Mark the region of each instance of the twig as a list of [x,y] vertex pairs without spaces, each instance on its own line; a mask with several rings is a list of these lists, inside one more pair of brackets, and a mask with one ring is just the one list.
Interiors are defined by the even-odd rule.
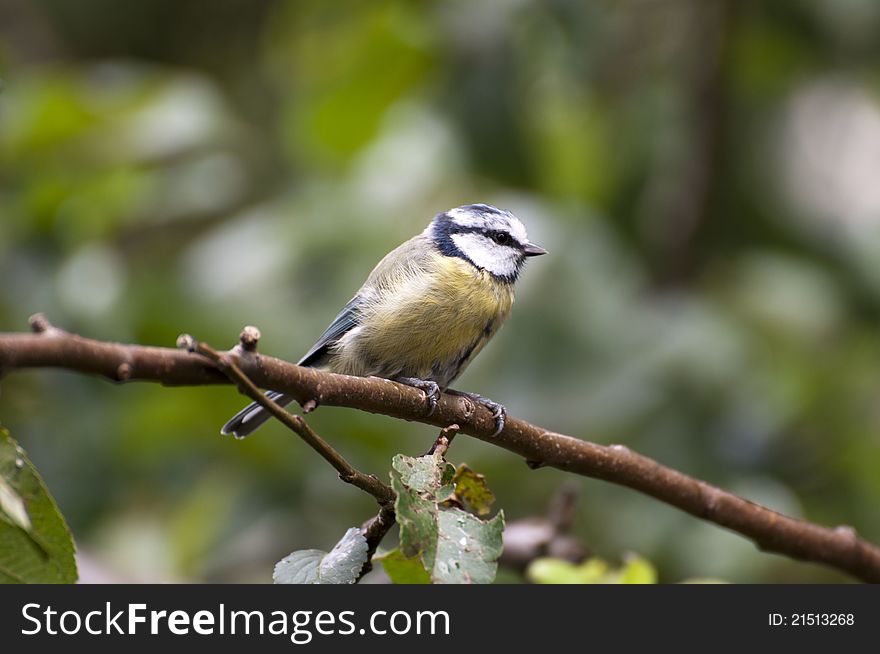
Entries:
[[444,456],[456,434],[459,432],[460,428],[458,424],[452,424],[443,428],[435,441],[426,453],[426,455],[431,455],[438,453],[442,456]]
[[[240,392],[253,400],[269,411],[285,425],[297,434],[311,447],[337,470],[341,479],[372,495],[380,505],[379,513],[364,524],[361,529],[368,545],[367,559],[358,577],[358,581],[372,569],[372,558],[380,542],[395,523],[395,513],[393,507],[395,496],[393,490],[374,475],[368,475],[357,470],[340,454],[311,428],[301,416],[291,413],[262,393],[227,354],[216,351],[205,343],[199,342],[187,333],[178,338],[178,347],[200,354],[208,358],[236,384]],[[260,335],[258,328],[247,326],[241,333],[238,347],[244,352],[255,353]]]
[[568,533],[570,530],[574,521],[576,508],[578,497],[578,488],[568,481],[556,492],[551,501],[547,511],[547,518],[556,533]]
[[[199,342],[187,333],[178,337],[178,347],[200,354],[208,358],[236,384],[241,393],[249,397],[270,412],[286,426],[297,434],[313,449],[336,469],[339,474],[340,479],[372,495],[383,508],[393,504],[395,496],[391,488],[379,480],[376,476],[360,472],[348,463],[346,459],[312,429],[301,416],[289,412],[261,392],[238,366],[232,356],[228,353],[218,352],[205,343]],[[256,328],[248,326],[241,332],[239,348],[244,352],[255,353],[260,334]]]
[[[880,548],[858,537],[852,527],[827,528],[777,513],[670,468],[619,445],[604,446],[559,434],[509,416],[504,431],[494,436],[494,419],[489,411],[466,398],[443,394],[431,416],[426,416],[423,392],[384,379],[352,377],[322,372],[238,348],[225,354],[255,386],[281,391],[303,403],[311,399],[324,406],[343,406],[443,427],[457,422],[462,432],[513,452],[529,461],[626,486],[753,540],[760,549],[823,564],[844,571],[862,580],[880,583]],[[205,356],[174,349],[108,343],[80,337],[52,328],[51,334],[0,334],[0,370],[40,367],[58,367],[102,375],[114,381],[155,381],[168,385],[195,385],[229,383],[227,375]]]
[[[199,342],[191,335],[183,334],[177,340],[178,347],[200,354],[208,358],[236,384],[240,392],[264,407],[302,439],[337,470],[340,479],[372,495],[380,505],[379,513],[361,526],[368,545],[367,559],[358,577],[358,581],[372,569],[372,558],[379,544],[395,523],[394,491],[375,476],[360,472],[348,463],[346,459],[312,429],[302,417],[287,411],[260,391],[227,353],[218,352],[205,343]],[[239,345],[235,347],[242,352],[256,353],[260,332],[256,327],[247,326],[241,332]]]
[[362,525],[361,531],[367,541],[368,548],[367,555],[367,559],[358,577],[359,580],[373,569],[373,564],[372,560],[378,546],[396,522],[396,515],[394,509],[388,506],[383,506],[377,515],[370,519]]
[[569,481],[559,489],[552,499],[545,515],[534,516],[510,522],[504,527],[504,546],[500,561],[504,565],[524,573],[532,561],[541,557],[550,557],[559,558],[578,564],[590,555],[589,549],[577,538],[569,533],[575,516],[575,507],[577,500],[577,490]]

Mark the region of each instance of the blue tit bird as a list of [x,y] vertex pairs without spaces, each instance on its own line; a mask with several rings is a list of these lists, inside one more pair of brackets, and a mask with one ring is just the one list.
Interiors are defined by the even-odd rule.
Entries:
[[[434,217],[426,229],[387,254],[372,271],[367,280],[298,364],[340,374],[381,377],[421,389],[427,395],[430,416],[442,391],[468,397],[491,410],[496,421],[496,435],[504,428],[505,407],[477,394],[454,391],[448,388],[498,330],[509,314],[514,300],[514,285],[527,258],[547,253],[545,249],[529,241],[525,227],[512,213],[484,204],[472,204],[451,209]],[[226,423],[220,433],[244,438],[271,417],[267,410],[253,402]],[[272,390],[266,395],[283,406],[295,398]]]

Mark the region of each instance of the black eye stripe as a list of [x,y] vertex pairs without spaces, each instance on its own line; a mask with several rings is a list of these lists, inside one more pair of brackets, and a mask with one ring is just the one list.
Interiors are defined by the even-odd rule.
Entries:
[[450,236],[456,234],[478,234],[490,239],[497,244],[521,249],[521,245],[508,231],[496,230],[475,226],[467,226],[452,224],[447,228],[447,232]]
[[514,240],[510,234],[503,231],[487,230],[483,233],[496,243],[500,245],[514,245]]

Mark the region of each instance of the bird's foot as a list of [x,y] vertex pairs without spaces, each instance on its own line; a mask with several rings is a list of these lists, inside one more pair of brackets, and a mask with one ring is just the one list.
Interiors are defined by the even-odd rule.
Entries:
[[485,407],[491,412],[495,421],[495,431],[490,435],[494,437],[499,434],[505,427],[506,413],[506,409],[503,405],[476,393],[464,392],[451,389],[447,389],[447,393],[453,395],[469,398],[476,403]]
[[422,390],[425,394],[429,407],[427,415],[432,415],[436,409],[437,403],[441,393],[439,385],[433,381],[410,377],[396,377],[393,381]]

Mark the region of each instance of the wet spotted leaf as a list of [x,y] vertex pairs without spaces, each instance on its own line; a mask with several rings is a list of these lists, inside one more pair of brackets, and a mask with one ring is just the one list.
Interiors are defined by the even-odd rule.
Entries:
[[314,549],[295,551],[276,564],[273,576],[274,582],[278,584],[352,584],[356,582],[367,559],[368,544],[359,527],[354,527],[349,529],[343,537],[330,552]]
[[401,583],[422,583],[428,580],[438,583],[491,583],[494,579],[502,546],[503,514],[486,521],[456,506],[447,506],[448,500],[453,499],[485,516],[494,498],[482,478],[464,465],[457,471],[437,453],[416,458],[397,455],[394,459],[390,482],[397,496],[395,508],[400,529],[400,552],[387,560],[386,570],[394,581]]

